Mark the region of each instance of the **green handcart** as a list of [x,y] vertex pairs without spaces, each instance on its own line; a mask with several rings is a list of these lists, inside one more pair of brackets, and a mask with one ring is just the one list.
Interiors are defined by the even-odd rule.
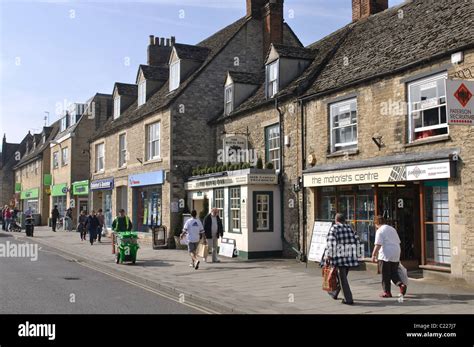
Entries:
[[136,263],[137,253],[139,248],[138,239],[138,234],[135,232],[115,232],[115,238],[117,247],[116,256],[116,262],[117,264],[126,262],[130,262],[134,265]]

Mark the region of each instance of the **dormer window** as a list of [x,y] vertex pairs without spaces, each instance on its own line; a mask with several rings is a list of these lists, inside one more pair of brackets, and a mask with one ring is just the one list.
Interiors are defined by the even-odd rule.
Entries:
[[138,106],[141,106],[145,104],[146,102],[146,80],[142,80],[138,85]]
[[46,142],[46,136],[44,133],[42,136],[42,143],[45,144]]
[[114,120],[120,117],[120,96],[116,96],[114,99]]
[[61,119],[60,128],[60,132],[66,131],[67,127],[68,122],[67,121],[68,115],[67,115]]
[[179,87],[180,83],[180,62],[181,61],[177,60],[170,65],[170,79],[169,84],[170,82],[169,88],[170,92],[175,90]]
[[272,63],[271,63],[266,66],[266,86],[267,96],[268,98],[272,98],[278,93],[279,89],[279,62],[278,60]]
[[233,85],[230,85],[225,87],[225,114],[228,115],[233,111],[234,96],[233,98],[234,90]]

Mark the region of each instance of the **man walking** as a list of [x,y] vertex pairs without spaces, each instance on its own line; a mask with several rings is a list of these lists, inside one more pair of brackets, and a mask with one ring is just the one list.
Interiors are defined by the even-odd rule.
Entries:
[[59,212],[57,205],[55,205],[51,213],[52,223],[52,231],[55,232],[56,232],[56,229],[57,221],[60,215]]
[[351,267],[357,267],[359,266],[357,254],[359,243],[358,237],[350,225],[346,223],[345,218],[343,214],[336,214],[335,223],[331,228],[328,234],[327,241],[326,256],[326,260],[331,265],[335,267],[337,271],[338,287],[336,291],[327,293],[334,299],[337,300],[338,295],[342,289],[344,297],[342,304],[353,305],[353,299],[347,276]]
[[[221,262],[218,260],[217,253],[218,241],[219,237],[223,237],[223,226],[222,219],[219,217],[217,208],[212,208],[210,214],[207,215],[204,220],[204,228],[206,239],[210,249],[209,249],[212,253],[212,262],[215,263]],[[207,254],[205,260],[207,263]]]
[[196,218],[197,213],[194,209],[191,213],[192,219],[187,220],[183,228],[183,231],[180,237],[182,238],[186,237],[188,242],[188,251],[191,257],[192,262],[191,262],[190,266],[197,270],[198,270],[200,262],[198,259],[196,254],[198,245],[202,234],[204,233],[204,229],[202,224],[200,220]]
[[105,227],[105,220],[102,209],[99,209],[98,212],[97,217],[99,221],[99,227],[97,232],[98,242],[101,243],[101,239],[102,233]]
[[99,221],[94,210],[92,210],[90,215],[88,217],[86,223],[86,227],[88,230],[90,243],[92,246],[96,238],[97,231],[99,227]]

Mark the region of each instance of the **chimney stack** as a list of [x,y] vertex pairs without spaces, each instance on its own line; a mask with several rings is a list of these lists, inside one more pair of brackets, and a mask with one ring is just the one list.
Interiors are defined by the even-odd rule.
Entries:
[[372,15],[383,11],[388,9],[388,0],[352,0],[352,4],[353,22],[359,21],[359,20],[367,18]]
[[163,37],[155,37],[152,35],[150,35],[150,43],[148,47],[147,54],[147,64],[153,66],[167,66],[174,42],[174,37],[167,39]]

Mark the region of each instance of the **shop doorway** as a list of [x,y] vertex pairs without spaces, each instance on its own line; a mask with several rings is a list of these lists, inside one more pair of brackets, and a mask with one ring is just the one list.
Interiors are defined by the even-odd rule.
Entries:
[[78,206],[77,213],[78,211],[77,217],[78,219],[76,220],[79,220],[79,217],[82,211],[85,211],[87,216],[88,212],[88,199],[78,199]]
[[401,259],[407,268],[416,268],[420,265],[421,257],[421,245],[419,213],[419,185],[409,183],[404,184],[382,184],[377,186],[377,212],[385,218],[386,222],[397,230],[401,241]]

